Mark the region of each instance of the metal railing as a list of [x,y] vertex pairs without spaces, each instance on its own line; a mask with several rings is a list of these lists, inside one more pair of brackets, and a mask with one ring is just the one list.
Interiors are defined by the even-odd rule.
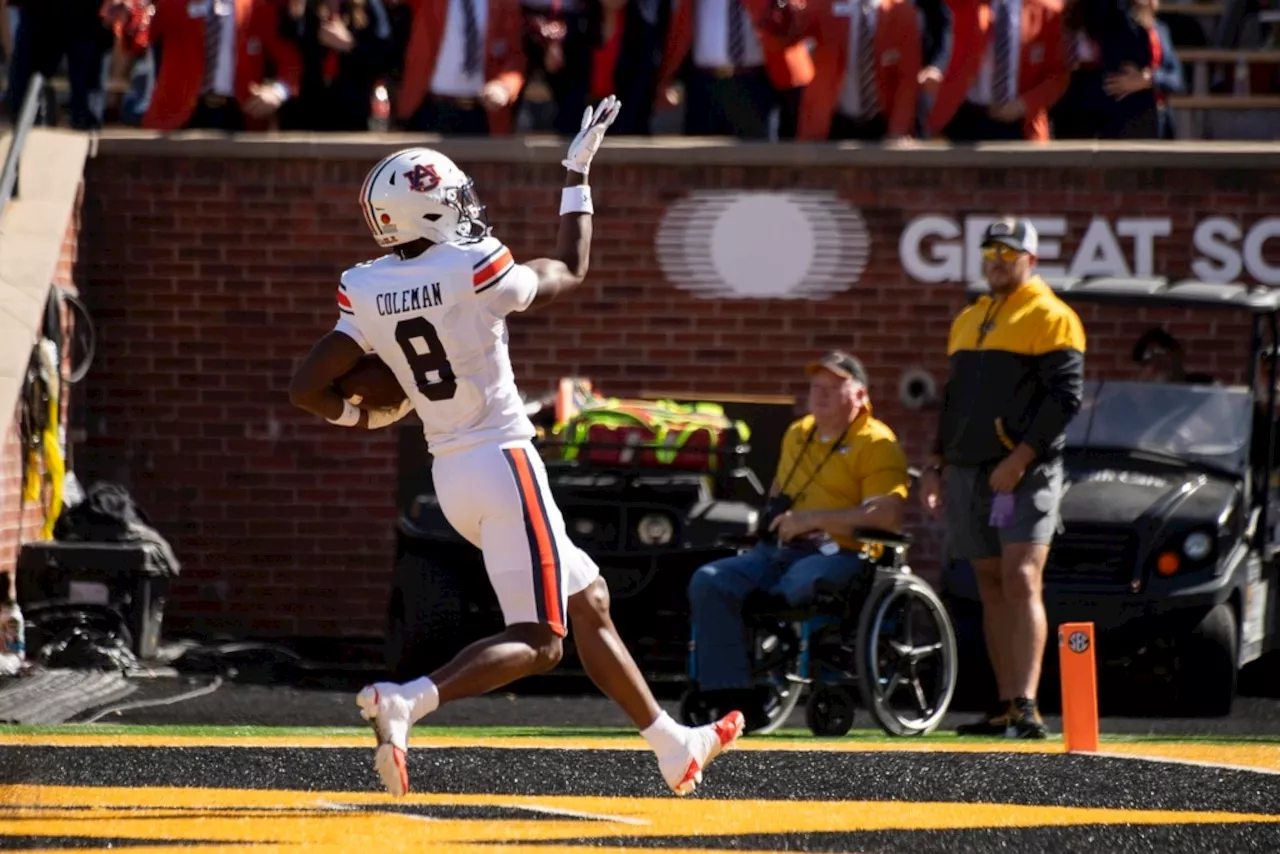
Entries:
[[30,80],[18,119],[13,128],[13,135],[0,176],[0,214],[6,209],[10,201],[18,196],[18,166],[29,132],[34,125],[40,102],[44,95],[46,80],[44,76],[35,72]]

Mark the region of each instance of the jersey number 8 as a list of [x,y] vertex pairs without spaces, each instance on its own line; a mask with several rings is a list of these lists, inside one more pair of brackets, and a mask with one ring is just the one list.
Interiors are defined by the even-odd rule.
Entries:
[[[435,327],[425,317],[417,316],[400,321],[395,327],[395,335],[409,366],[418,389],[429,401],[442,401],[452,399],[457,392],[457,385],[452,368]],[[433,382],[428,376],[432,373],[438,373],[438,379]]]

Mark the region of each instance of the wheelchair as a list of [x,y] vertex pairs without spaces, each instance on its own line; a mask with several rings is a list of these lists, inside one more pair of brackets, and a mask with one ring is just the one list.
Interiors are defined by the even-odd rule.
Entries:
[[[749,730],[749,734],[768,734],[783,726],[806,693],[805,720],[810,731],[816,736],[843,736],[852,729],[859,700],[882,730],[893,736],[921,736],[935,730],[947,712],[956,687],[958,654],[955,631],[943,602],[929,584],[913,574],[905,559],[912,537],[874,529],[856,529],[852,535],[864,544],[862,572],[846,586],[819,583],[813,603],[805,608],[744,613],[753,682],[763,695],[767,723]],[[712,713],[697,687],[696,633],[690,638],[689,685],[680,700],[680,717],[685,725],[696,726],[710,722]]]

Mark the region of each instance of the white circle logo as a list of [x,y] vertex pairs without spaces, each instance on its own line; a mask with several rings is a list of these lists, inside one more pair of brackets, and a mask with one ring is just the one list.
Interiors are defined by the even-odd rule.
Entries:
[[821,299],[855,284],[867,266],[870,253],[870,233],[860,213],[830,191],[699,191],[682,198],[669,209],[656,234],[656,254],[665,275],[675,286],[704,298]]

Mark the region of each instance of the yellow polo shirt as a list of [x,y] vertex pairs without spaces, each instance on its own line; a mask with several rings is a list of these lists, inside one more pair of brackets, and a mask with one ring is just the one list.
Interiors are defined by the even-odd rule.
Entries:
[[[810,414],[792,423],[783,438],[775,482],[795,499],[792,510],[836,510],[857,506],[874,497],[892,495],[907,499],[910,484],[907,458],[891,428],[874,417],[869,404],[855,419],[834,454],[831,447],[839,435],[824,438],[816,434],[806,443],[814,426],[814,417]],[[859,548],[859,542],[847,534],[832,537],[841,547],[853,549]]]

